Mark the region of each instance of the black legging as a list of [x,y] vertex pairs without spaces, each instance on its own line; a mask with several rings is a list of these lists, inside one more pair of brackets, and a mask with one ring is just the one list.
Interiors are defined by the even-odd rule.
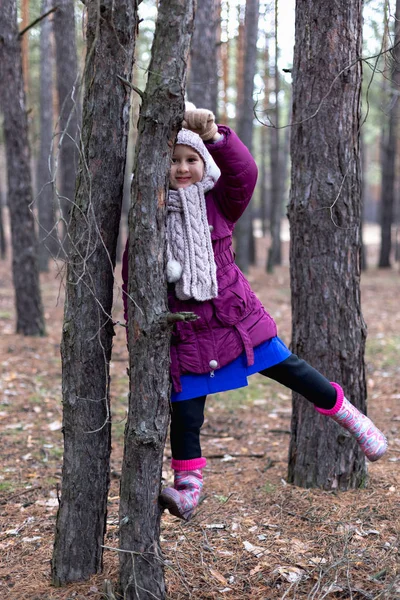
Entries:
[[[293,354],[279,364],[261,371],[260,373],[284,385],[290,389],[300,394],[319,408],[330,409],[336,404],[336,391],[327,379],[305,361]],[[197,398],[172,403],[171,428],[171,449],[173,458],[180,460],[186,460],[201,457],[200,430],[204,421],[204,410],[206,395]]]

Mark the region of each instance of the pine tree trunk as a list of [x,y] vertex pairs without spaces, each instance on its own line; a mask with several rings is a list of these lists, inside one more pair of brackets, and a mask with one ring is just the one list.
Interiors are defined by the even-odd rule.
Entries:
[[278,40],[278,0],[275,0],[275,55],[274,76],[275,88],[274,92],[275,98],[275,126],[271,131],[271,205],[270,220],[271,244],[268,252],[267,265],[267,271],[271,273],[276,265],[281,265],[281,241],[280,236],[282,212],[282,199],[283,173],[281,155],[280,130],[279,131],[280,119],[279,92],[280,90],[280,79],[278,63],[278,55],[279,51]]
[[221,24],[221,28],[225,39],[221,44],[221,56],[222,76],[223,98],[223,107],[221,115],[221,121],[224,123],[228,123],[228,114],[227,110],[228,100],[229,76],[229,55],[230,51],[229,30],[230,4],[227,0],[225,6],[226,17]]
[[59,134],[58,143],[59,151],[56,155],[57,169],[57,195],[60,212],[64,220],[64,244],[67,245],[66,236],[71,208],[75,193],[76,173],[78,158],[77,146],[79,142],[77,133],[80,113],[79,104],[79,87],[77,61],[75,24],[74,5],[74,0],[53,0],[57,8],[54,14],[54,29],[56,52],[56,66],[59,115],[58,128]]
[[394,216],[395,183],[396,179],[396,159],[398,138],[397,140],[399,112],[399,102],[398,93],[400,82],[400,0],[396,0],[394,47],[391,65],[392,63],[391,81],[392,85],[391,100],[391,108],[389,117],[388,134],[386,141],[383,146],[382,158],[381,211],[380,219],[381,229],[381,241],[379,263],[379,268],[389,268],[391,264],[392,234],[392,228]]
[[7,246],[5,237],[4,222],[4,206],[3,199],[1,191],[0,192],[0,257],[3,261],[6,257],[7,253]]
[[242,2],[239,0],[237,8],[238,28],[238,32],[236,40],[235,72],[236,80],[236,111],[237,117],[236,122],[240,118],[239,114],[244,101],[243,95],[244,93],[244,79],[245,33],[245,12],[242,5]]
[[[29,90],[29,30],[21,38],[22,69],[22,73],[24,86],[25,97],[27,98]],[[25,29],[29,24],[29,13],[30,5],[29,0],[21,0],[21,30]]]
[[265,237],[267,232],[268,226],[269,203],[270,197],[268,186],[269,177],[268,172],[267,158],[268,154],[268,132],[267,127],[262,127],[260,131],[261,166],[260,175],[261,182],[260,189],[260,202],[261,222],[262,236]]
[[188,100],[192,102],[198,107],[206,108],[212,110],[215,114],[217,110],[218,80],[217,65],[216,24],[216,0],[202,0],[197,7],[195,19],[195,27],[192,40],[190,56],[190,68],[186,92]]
[[363,130],[361,130],[360,135],[360,145],[361,167],[361,226],[360,230],[361,254],[361,267],[362,271],[366,271],[368,267],[367,249],[364,241],[364,237],[363,233],[365,224],[365,207],[367,186],[366,183],[367,159],[367,155],[366,146],[364,139]]
[[[270,209],[270,198],[269,187],[270,175],[267,162],[268,158],[269,139],[270,131],[267,126],[263,126],[261,129],[261,185],[260,199],[262,224],[262,233],[264,238],[266,235],[269,219]],[[270,75],[269,62],[269,37],[267,33],[265,35],[265,47],[263,60],[264,62],[263,68],[264,72],[263,77],[264,90],[263,111],[263,116],[268,114],[269,110]]]
[[165,232],[166,200],[171,152],[184,111],[184,82],[193,26],[195,2],[184,0],[160,0],[148,80],[140,114],[138,139],[132,195],[132,207],[130,216],[129,293],[133,301],[129,303],[129,328],[130,386],[128,421],[126,426],[120,497],[120,581],[121,593],[125,600],[163,599],[165,595],[162,558],[159,546],[160,512],[158,501],[160,489],[163,453],[169,417],[169,403],[170,329],[166,321],[167,305],[165,270]]
[[28,137],[28,126],[22,75],[21,46],[17,26],[16,0],[2,0],[0,6],[1,17],[0,22],[0,98],[4,121],[4,131],[7,160],[8,192],[8,204],[10,213],[12,248],[13,257],[12,262],[17,317],[16,332],[25,335],[43,335],[45,330],[39,283],[37,260],[37,242],[33,215],[31,208],[33,202],[30,165],[30,153]]
[[[56,256],[58,248],[57,232],[54,211],[54,187],[52,181],[53,164],[52,149],[53,123],[53,98],[52,94],[53,86],[53,64],[51,42],[52,23],[48,17],[41,22],[40,43],[40,145],[37,169],[37,193],[39,228],[39,271],[48,271],[49,257]],[[42,15],[52,7],[52,0],[42,0],[41,9]]]
[[215,35],[216,43],[216,77],[217,79],[215,87],[215,115],[217,123],[221,121],[220,117],[221,113],[220,108],[221,103],[220,98],[222,90],[222,81],[221,74],[223,73],[222,42],[222,0],[215,0],[215,11],[216,31]]
[[[237,133],[242,142],[252,151],[253,135],[254,105],[253,95],[254,87],[254,78],[256,69],[257,49],[259,6],[259,0],[246,0],[246,7],[244,33],[243,85],[243,93],[242,100],[238,99],[237,114]],[[252,209],[250,205],[235,226],[235,241],[236,261],[239,267],[243,272],[247,273],[251,262],[251,248],[254,247],[252,220]]]
[[100,21],[97,0],[88,0],[87,39],[82,134],[82,151],[74,206],[71,212],[70,250],[67,268],[66,295],[61,349],[62,359],[64,457],[61,502],[58,514],[52,565],[52,578],[55,585],[85,579],[102,568],[102,547],[106,523],[110,444],[109,367],[114,332],[111,314],[112,309],[115,256],[123,193],[124,173],[129,122],[130,89],[119,80],[119,76],[129,81],[131,77],[137,18],[137,2],[133,0],[102,0]]
[[[361,77],[361,62],[356,62],[361,55],[362,0],[341,0],[323,5],[310,1],[296,4],[296,33],[293,78],[293,121],[291,145],[292,175],[289,213],[291,232],[290,256],[293,323],[292,349],[330,379],[342,385],[348,399],[364,412],[366,407],[366,389],[364,355],[366,332],[360,304],[360,251],[361,191],[359,145]],[[356,488],[364,483],[366,475],[365,459],[354,439],[345,435],[343,430],[330,419],[316,413],[312,405],[298,395],[294,395],[288,478],[290,482],[303,487],[320,487],[326,489],[341,489]],[[336,77],[329,95],[325,97]]]
[[[116,258],[117,262],[121,263],[126,242],[128,233],[128,220],[131,198],[132,178],[134,158],[135,154],[137,139],[137,130],[141,98],[136,92],[132,91],[131,100],[131,108],[129,134],[127,143],[126,162],[124,181],[123,197],[121,219],[117,247]],[[136,62],[136,56],[139,51],[136,46],[132,76],[132,84],[139,88],[138,75],[138,68]]]

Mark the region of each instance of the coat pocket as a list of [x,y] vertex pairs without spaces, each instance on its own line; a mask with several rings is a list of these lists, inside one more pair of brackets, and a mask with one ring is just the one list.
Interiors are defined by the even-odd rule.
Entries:
[[237,324],[251,312],[254,304],[254,296],[247,281],[238,269],[234,268],[225,273],[221,282],[219,282],[219,290],[218,297],[212,300],[215,311],[215,315],[222,324],[232,326]]
[[210,323],[213,317],[214,310],[209,300],[205,302],[192,303],[185,306],[183,302],[180,310],[183,312],[193,312],[199,316],[195,321],[181,322],[177,322],[175,328],[177,337],[181,341],[186,341],[195,337],[197,332],[210,328]]

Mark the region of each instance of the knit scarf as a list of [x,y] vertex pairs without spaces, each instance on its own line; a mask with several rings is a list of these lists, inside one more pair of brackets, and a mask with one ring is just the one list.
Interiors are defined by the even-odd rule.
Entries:
[[170,190],[168,196],[167,219],[167,277],[169,282],[175,282],[175,292],[177,297],[182,300],[193,298],[198,301],[203,301],[211,299],[217,296],[218,290],[214,256],[206,211],[205,193],[214,187],[215,182],[211,177],[205,176],[203,180],[184,189]]

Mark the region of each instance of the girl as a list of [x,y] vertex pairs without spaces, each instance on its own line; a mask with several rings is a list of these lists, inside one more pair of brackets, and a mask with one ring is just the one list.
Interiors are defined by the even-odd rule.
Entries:
[[[194,312],[199,318],[191,322],[178,322],[174,327],[171,346],[171,376],[173,388],[171,400],[171,428],[170,432],[174,488],[166,487],[160,495],[160,504],[178,517],[189,521],[198,503],[203,481],[202,472],[207,460],[201,455],[200,432],[204,419],[206,395],[247,385],[247,376],[258,372],[279,382],[313,402],[317,411],[332,418],[354,436],[369,460],[378,460],[387,450],[387,440],[371,421],[348,402],[339,384],[330,382],[304,361],[292,354],[278,337],[275,323],[252,291],[249,284],[235,263],[231,240],[234,226],[250,201],[257,180],[257,167],[249,151],[230,128],[215,124],[213,113],[202,108],[185,112],[184,128],[179,132],[172,159],[167,222],[167,261],[168,299],[171,312]],[[123,260],[123,289],[127,292],[128,254],[126,249]],[[127,317],[127,297],[124,293],[125,313]]]

